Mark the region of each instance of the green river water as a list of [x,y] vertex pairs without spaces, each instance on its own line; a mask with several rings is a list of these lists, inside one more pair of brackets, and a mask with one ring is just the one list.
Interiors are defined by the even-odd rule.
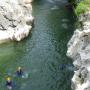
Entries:
[[[33,14],[35,18],[35,25],[29,37],[20,42],[12,42],[5,44],[1,44],[0,47],[0,90],[7,90],[5,86],[5,80],[8,75],[10,75],[12,78],[14,86],[13,90],[71,90],[71,83],[70,81],[73,74],[73,70],[69,69],[68,67],[66,68],[60,69],[60,66],[64,64],[67,65],[68,63],[71,67],[72,63],[72,60],[66,57],[67,45],[68,42],[72,35],[74,30],[75,30],[75,23],[76,21],[73,12],[64,7],[65,3],[64,0],[58,0],[54,2],[54,0],[35,0],[33,3]],[[18,66],[21,66],[25,72],[26,74],[27,72],[28,76],[27,78],[20,78],[14,77],[14,73]]]

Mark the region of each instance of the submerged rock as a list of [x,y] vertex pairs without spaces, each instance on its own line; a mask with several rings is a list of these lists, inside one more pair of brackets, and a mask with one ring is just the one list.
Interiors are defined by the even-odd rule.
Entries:
[[34,18],[32,16],[32,10],[31,1],[33,0],[0,0],[0,43],[6,42],[7,41],[11,41],[16,40],[14,41],[19,41],[28,36],[30,31],[32,27],[32,22],[33,24]]
[[74,34],[69,42],[67,46],[68,46],[67,55],[68,56],[74,60],[73,62],[74,66],[78,69],[77,70],[76,69],[73,77],[72,80],[72,89],[75,90],[90,90],[90,12],[89,12],[85,14],[80,16],[79,19],[82,23],[83,25],[83,26],[82,30],[79,30],[79,29],[74,32]]

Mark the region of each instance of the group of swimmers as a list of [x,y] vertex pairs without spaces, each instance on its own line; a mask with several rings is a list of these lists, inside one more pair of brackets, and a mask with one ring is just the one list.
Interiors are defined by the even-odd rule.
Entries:
[[[12,85],[13,87],[11,77],[7,77],[6,80],[6,87],[10,90],[12,90]],[[21,67],[18,67],[15,73],[17,77],[22,77],[23,73],[23,71]]]

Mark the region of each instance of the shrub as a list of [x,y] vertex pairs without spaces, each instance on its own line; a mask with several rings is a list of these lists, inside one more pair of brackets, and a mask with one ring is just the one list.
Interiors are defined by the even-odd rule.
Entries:
[[85,12],[90,10],[90,0],[82,0],[81,2],[77,4],[77,6],[75,10],[76,15],[78,15],[78,16],[83,13],[85,13]]

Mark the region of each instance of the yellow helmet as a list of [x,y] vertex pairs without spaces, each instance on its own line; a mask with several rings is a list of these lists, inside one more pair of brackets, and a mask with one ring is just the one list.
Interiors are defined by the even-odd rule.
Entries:
[[18,70],[22,69],[20,68],[22,67],[18,67]]
[[9,77],[7,77],[7,81],[10,81],[12,79]]

